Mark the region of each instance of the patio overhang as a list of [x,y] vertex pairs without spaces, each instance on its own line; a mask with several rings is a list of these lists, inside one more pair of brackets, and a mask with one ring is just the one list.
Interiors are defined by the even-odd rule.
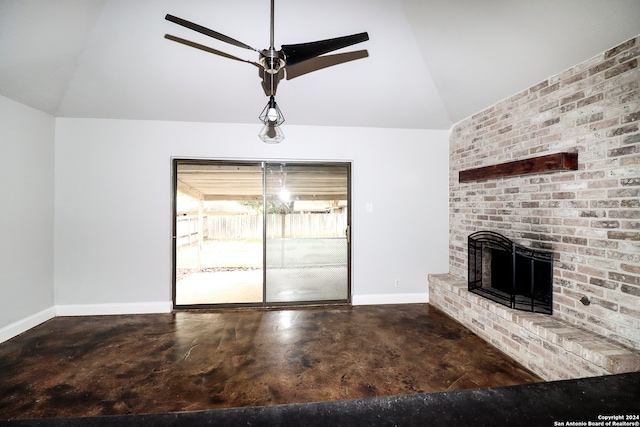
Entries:
[[[192,197],[197,200],[210,201],[230,200],[243,201],[263,200],[263,189],[262,168],[261,164],[216,164],[192,163],[178,163],[177,190]],[[346,200],[348,195],[344,192],[348,187],[348,178],[343,167],[334,166],[323,164],[316,167],[310,163],[300,166],[286,164],[286,171],[268,171],[266,178],[267,189],[278,189],[286,187],[287,191],[297,200]]]

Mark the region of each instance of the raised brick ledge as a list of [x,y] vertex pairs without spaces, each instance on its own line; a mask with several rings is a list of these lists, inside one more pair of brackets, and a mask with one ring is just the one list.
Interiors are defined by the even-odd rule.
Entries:
[[[596,366],[601,369],[587,369],[591,376],[596,376],[600,370],[604,374],[614,374],[640,371],[640,352],[617,343],[549,315],[524,312],[513,310],[469,292],[465,278],[449,274],[431,274],[429,278],[430,303],[464,324],[490,343],[495,344],[484,331],[486,327],[491,327],[492,321],[483,323],[482,319],[500,318],[517,328],[527,340],[540,341],[545,349],[557,357],[562,357],[563,353],[570,353],[585,361],[589,365]],[[534,371],[546,380],[551,380],[584,376],[584,370],[577,374],[573,371],[567,370],[561,373],[548,373],[536,363],[531,363],[527,358],[536,359],[537,355],[527,354],[527,348],[523,348],[520,353],[508,351],[509,355],[527,367],[537,367]],[[452,312],[452,300],[447,301],[447,296],[441,297],[443,293],[438,291],[445,291],[449,298],[458,299],[459,306],[464,307],[465,316],[458,316]],[[572,360],[567,359],[569,366]]]

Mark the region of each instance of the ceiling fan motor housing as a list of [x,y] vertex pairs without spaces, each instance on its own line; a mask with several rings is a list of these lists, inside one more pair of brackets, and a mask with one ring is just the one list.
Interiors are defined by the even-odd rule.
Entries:
[[281,68],[282,68],[287,64],[281,51],[276,51],[273,47],[268,50],[261,50],[261,56],[259,60],[260,64],[264,67],[265,71],[270,74],[277,74]]

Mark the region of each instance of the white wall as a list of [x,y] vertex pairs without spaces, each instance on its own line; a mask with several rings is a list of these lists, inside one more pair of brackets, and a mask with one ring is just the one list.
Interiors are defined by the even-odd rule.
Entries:
[[[171,158],[337,160],[352,161],[353,192],[352,267],[354,304],[427,301],[427,274],[448,272],[448,131],[284,126],[286,140],[278,145],[263,144],[257,137],[259,125],[246,125],[58,118],[56,122],[55,183],[55,299],[59,314],[84,314],[114,312],[169,311],[171,296]],[[366,203],[373,203],[373,212],[366,212]],[[394,288],[394,279],[400,279],[400,287]]]
[[53,227],[54,219],[54,139],[55,119],[51,116],[0,96],[0,336],[0,343],[53,316],[54,292],[53,280],[54,256],[53,250],[54,240]]

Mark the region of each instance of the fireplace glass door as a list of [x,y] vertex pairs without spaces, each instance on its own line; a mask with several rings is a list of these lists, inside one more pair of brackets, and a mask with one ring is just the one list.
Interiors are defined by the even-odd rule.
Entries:
[[548,314],[552,314],[553,278],[553,252],[528,248],[513,242],[500,234],[489,231],[480,231],[469,235],[468,240],[468,290],[493,301],[514,309]]

